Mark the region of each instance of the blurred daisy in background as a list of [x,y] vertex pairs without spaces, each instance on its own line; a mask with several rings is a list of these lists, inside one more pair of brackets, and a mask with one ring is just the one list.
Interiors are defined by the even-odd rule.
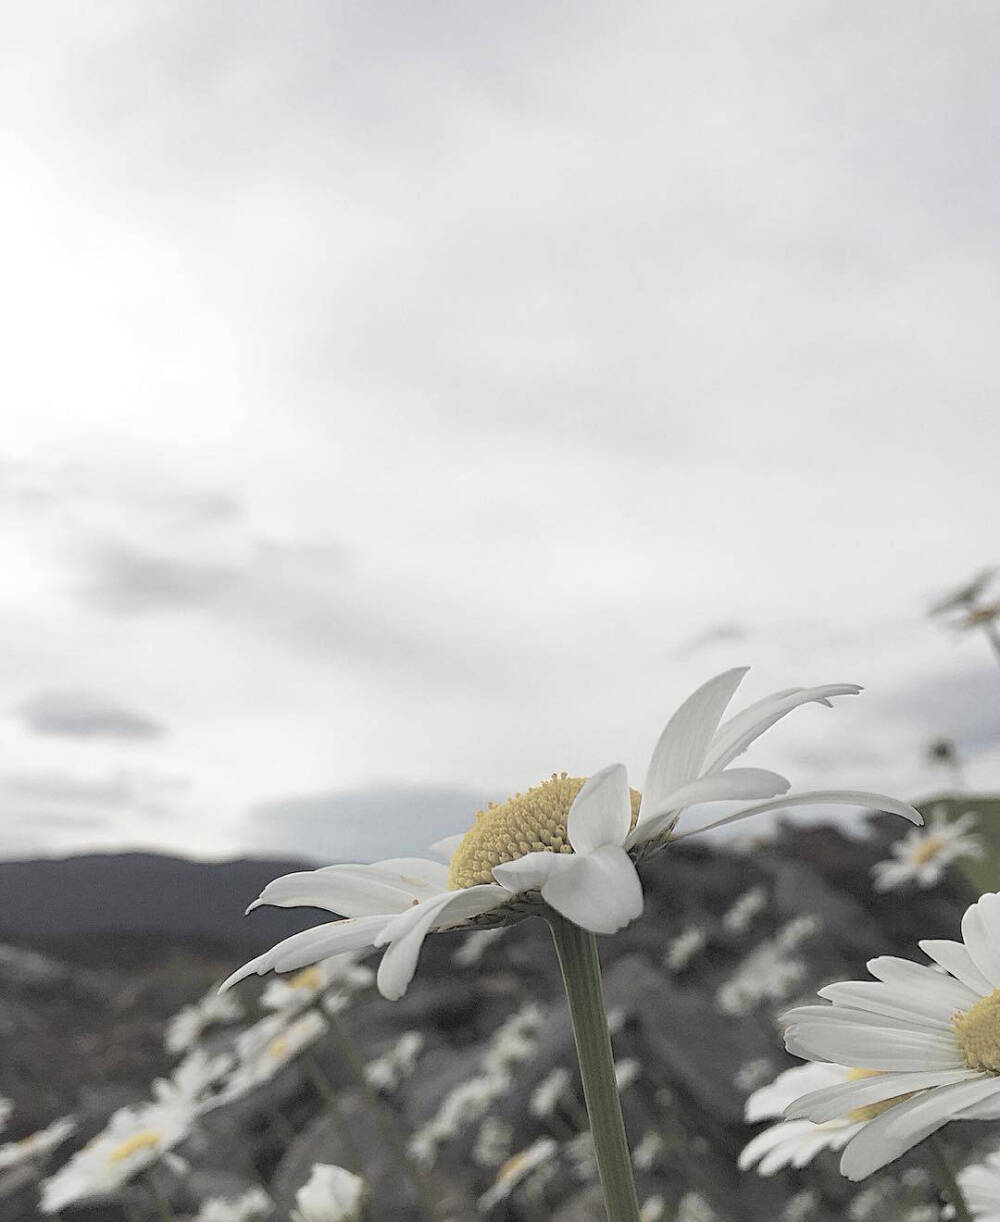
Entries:
[[967,1166],[958,1173],[957,1178],[959,1185],[974,1218],[979,1222],[1000,1222],[1000,1151],[996,1151],[978,1163]]
[[941,880],[948,866],[960,858],[981,858],[985,852],[981,839],[970,832],[978,823],[978,814],[970,811],[949,822],[946,807],[940,804],[933,807],[926,828],[912,828],[890,847],[891,858],[875,863],[872,868],[875,890],[882,892],[912,884],[924,889],[937,885]]

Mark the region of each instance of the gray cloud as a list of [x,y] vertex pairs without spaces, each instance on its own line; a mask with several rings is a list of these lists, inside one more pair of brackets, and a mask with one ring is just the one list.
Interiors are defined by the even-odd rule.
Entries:
[[162,737],[166,728],[162,723],[149,716],[97,695],[85,692],[63,691],[42,691],[23,702],[15,711],[27,728],[35,734],[76,738],[110,738],[128,740],[148,740]]
[[32,815],[41,812],[50,820],[55,819],[61,807],[66,818],[78,819],[78,809],[90,807],[99,810],[122,810],[153,815],[162,814],[167,808],[171,797],[189,786],[185,778],[158,774],[137,770],[122,770],[97,778],[84,777],[57,768],[44,771],[17,773],[0,776],[0,806],[6,814]]
[[887,712],[922,730],[929,742],[932,737],[948,736],[955,741],[960,753],[975,756],[1000,746],[1000,680],[995,667],[985,665],[945,671],[919,677],[901,685],[892,693],[887,693],[882,702]]
[[267,801],[252,808],[244,829],[248,843],[256,848],[301,853],[316,861],[365,860],[402,855],[426,855],[429,844],[470,827],[475,811],[499,796],[459,786],[389,786],[327,792]]
[[94,557],[92,575],[83,591],[85,598],[100,609],[116,614],[129,615],[140,614],[168,607],[184,607],[209,602],[239,582],[239,571],[227,566],[193,563],[118,545],[107,545],[98,549]]

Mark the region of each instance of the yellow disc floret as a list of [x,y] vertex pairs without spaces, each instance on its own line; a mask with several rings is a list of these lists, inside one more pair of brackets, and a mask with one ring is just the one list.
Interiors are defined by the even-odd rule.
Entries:
[[[475,820],[450,859],[447,888],[455,890],[492,882],[492,870],[496,866],[536,851],[569,853],[573,851],[567,840],[567,817],[573,801],[583,786],[585,778],[570,777],[564,772],[498,805],[492,803],[484,810],[476,812]],[[633,790],[631,796],[633,824],[637,814],[640,794]]]
[[933,860],[946,846],[943,838],[935,835],[929,835],[916,849],[913,854],[913,864],[921,865]]
[[953,1015],[952,1022],[963,1059],[968,1068],[993,1073],[1000,1073],[1000,989],[996,989],[965,1012],[958,1011]]
[[157,1149],[162,1139],[162,1134],[153,1130],[145,1130],[136,1133],[122,1142],[108,1153],[107,1161],[113,1164],[123,1161],[142,1150]]

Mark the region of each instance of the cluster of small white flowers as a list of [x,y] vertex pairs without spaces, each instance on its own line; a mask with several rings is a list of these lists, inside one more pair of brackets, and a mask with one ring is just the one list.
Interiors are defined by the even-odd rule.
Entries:
[[423,1035],[419,1031],[411,1030],[403,1033],[393,1045],[379,1056],[367,1064],[364,1071],[366,1080],[370,1086],[383,1093],[392,1093],[398,1089],[403,1080],[411,1076],[414,1071],[417,1059],[423,1049],[425,1041]]
[[216,1197],[205,1200],[191,1222],[247,1222],[267,1216],[273,1210],[273,1203],[268,1195],[260,1188],[255,1187],[236,1198]]
[[463,941],[453,954],[452,961],[457,965],[463,967],[470,967],[480,962],[487,949],[507,932],[510,926],[500,926],[493,929],[472,931]]
[[740,967],[717,991],[716,1000],[719,1009],[728,1014],[745,1014],[765,1002],[781,1002],[787,1000],[793,990],[806,976],[806,965],[799,959],[791,957],[791,953],[804,941],[815,934],[819,928],[819,922],[809,916],[796,918],[786,924],[770,939],[761,943],[749,954]]
[[678,1204],[674,1222],[717,1222],[718,1216],[705,1197],[696,1192],[689,1192],[682,1197]]
[[691,925],[687,927],[669,942],[662,960],[664,966],[672,973],[677,974],[684,970],[695,956],[703,949],[706,943],[706,936],[700,927]]
[[479,1126],[472,1152],[473,1162],[484,1168],[497,1168],[510,1156],[514,1135],[513,1127],[499,1116],[487,1115]]
[[480,1211],[486,1213],[502,1200],[508,1197],[514,1189],[531,1175],[546,1167],[553,1171],[552,1162],[558,1150],[557,1144],[552,1138],[542,1137],[508,1160],[501,1168],[491,1188],[479,1198],[477,1206]]
[[220,994],[214,985],[199,1001],[184,1007],[167,1022],[164,1036],[166,1049],[176,1055],[195,1047],[208,1027],[240,1021],[244,1016],[244,1008],[233,993]]
[[795,1194],[785,1206],[781,1215],[781,1222],[807,1222],[814,1217],[819,1205],[819,1200],[815,1193],[807,1189]]
[[723,928],[730,933],[737,934],[746,932],[750,927],[755,917],[767,908],[768,898],[766,889],[757,885],[741,895],[731,906],[724,915],[722,919]]
[[511,1084],[509,1074],[502,1070],[494,1070],[470,1078],[459,1084],[446,1095],[432,1119],[413,1133],[408,1146],[411,1156],[423,1167],[432,1166],[436,1158],[438,1147],[455,1136],[468,1126],[481,1120],[495,1101],[509,1091]]
[[768,1057],[760,1057],[744,1063],[734,1076],[733,1083],[735,1087],[746,1094],[770,1081],[774,1076],[774,1068],[773,1063]]
[[665,1147],[661,1134],[656,1129],[647,1129],[635,1147],[633,1154],[633,1164],[639,1171],[651,1171],[658,1165]]

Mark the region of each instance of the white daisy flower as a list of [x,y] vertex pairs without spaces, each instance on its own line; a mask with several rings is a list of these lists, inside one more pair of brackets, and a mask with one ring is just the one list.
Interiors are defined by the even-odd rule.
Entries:
[[209,1088],[229,1073],[233,1067],[233,1057],[227,1051],[211,1057],[204,1048],[198,1047],[191,1051],[175,1068],[169,1079],[158,1079],[153,1082],[152,1091],[157,1100],[164,1103],[175,1101],[186,1102],[194,1106],[204,1101]]
[[364,1179],[336,1165],[314,1164],[309,1181],[295,1194],[296,1207],[291,1214],[291,1222],[358,1222],[366,1216],[368,1194]]
[[254,1187],[236,1198],[218,1197],[210,1198],[203,1202],[192,1222],[247,1222],[267,1216],[273,1210],[273,1203],[268,1195],[259,1187]]
[[0,1145],[0,1171],[33,1160],[43,1158],[57,1148],[75,1131],[77,1124],[73,1117],[69,1116],[58,1119],[44,1129],[35,1132],[17,1141]]
[[113,1194],[137,1173],[151,1166],[188,1135],[194,1120],[194,1110],[181,1099],[118,1109],[111,1118],[106,1128],[73,1156],[56,1174],[41,1183],[41,1209],[44,1214],[55,1213],[73,1203]]
[[822,1123],[855,1110],[892,1103],[851,1138],[842,1155],[841,1172],[853,1181],[861,1179],[891,1162],[952,1119],[990,1119],[1000,1117],[1000,894],[989,893],[968,908],[962,920],[963,941],[923,940],[920,948],[945,971],[884,955],[867,964],[875,981],[833,983],[819,992],[831,1004],[797,1007],[784,1016],[786,1048],[795,1055],[816,1061],[831,1061],[867,1072],[856,1080],[807,1094],[788,1109],[787,1116]]
[[667,1216],[665,1198],[660,1194],[654,1194],[647,1198],[643,1203],[640,1209],[640,1222],[659,1222]]
[[656,1129],[647,1129],[643,1134],[633,1153],[633,1163],[637,1170],[650,1171],[657,1166],[665,1149],[665,1144],[662,1136]]
[[501,1166],[491,1188],[478,1199],[477,1208],[485,1214],[496,1204],[510,1196],[514,1189],[534,1171],[550,1162],[557,1155],[558,1145],[552,1138],[543,1137],[538,1139],[529,1146],[514,1155]]
[[424,1047],[424,1037],[419,1031],[411,1030],[403,1033],[395,1043],[378,1057],[369,1062],[364,1068],[364,1076],[369,1085],[380,1092],[390,1093],[398,1089],[403,1080],[411,1076],[414,1071],[417,1059]]
[[305,968],[289,978],[270,980],[261,997],[262,1008],[270,1010],[294,1012],[304,1008],[328,990],[333,990],[336,997],[342,999],[374,983],[375,975],[371,968],[356,961],[356,955],[348,953],[321,960]]
[[685,969],[697,953],[706,945],[707,939],[703,930],[696,926],[688,926],[675,937],[669,941],[662,961],[667,970],[675,974],[679,973]]
[[[448,863],[418,858],[392,858],[370,865],[336,865],[286,876],[268,885],[255,904],[320,907],[346,918],[294,935],[242,967],[223,984],[225,989],[252,973],[294,970],[330,956],[373,946],[386,946],[377,977],[379,990],[390,1000],[402,995],[412,978],[423,939],[430,931],[481,924],[497,924],[542,910],[537,897],[570,921],[594,933],[614,933],[640,915],[644,901],[635,861],[686,835],[774,809],[820,803],[873,806],[921,823],[921,816],[909,805],[882,795],[860,791],[817,791],[789,796],[789,781],[763,768],[729,767],[759,736],[796,707],[861,691],[856,685],[842,684],[777,692],[722,722],[724,712],[747,669],[738,667],[708,681],[683,703],[662,732],[650,760],[643,796],[630,789],[625,768],[617,763],[584,780],[563,774],[478,814],[472,828],[433,847]],[[763,799],[690,832],[673,831],[685,809],[704,803]]]
[[[805,1120],[781,1120],[755,1136],[741,1152],[738,1163],[742,1171],[755,1165],[760,1176],[769,1176],[788,1166],[800,1168],[806,1165],[823,1149],[840,1149],[864,1126],[867,1116],[843,1116],[818,1124]],[[814,1064],[785,1070],[771,1083],[753,1092],[745,1103],[745,1119],[749,1123],[782,1117],[787,1107],[804,1094],[848,1081],[851,1071],[845,1067],[831,1064]]]
[[967,1166],[960,1171],[957,1176],[958,1183],[973,1216],[979,1222],[1000,1222],[1000,1150],[984,1158],[980,1163]]
[[210,1110],[243,1096],[274,1077],[329,1030],[329,1023],[318,1010],[312,1009],[290,1022],[283,1012],[269,1016],[259,1021],[238,1036],[235,1042],[237,1064],[217,1094],[201,1102],[200,1110]]
[[969,833],[979,820],[975,812],[968,812],[949,822],[945,808],[938,806],[932,810],[928,824],[924,829],[914,828],[890,846],[891,858],[875,863],[872,868],[875,890],[882,892],[898,888],[910,883],[922,888],[929,888],[939,883],[949,865],[957,859],[963,857],[982,858],[984,850],[980,838]]
[[529,1113],[538,1119],[547,1119],[553,1116],[560,1102],[565,1096],[571,1085],[572,1075],[568,1068],[558,1065],[538,1083],[532,1092],[529,1102]]
[[168,1021],[165,1030],[165,1046],[170,1053],[177,1054],[188,1051],[198,1043],[204,1031],[210,1026],[238,1021],[245,1015],[237,996],[220,993],[218,986],[214,987],[197,1002],[184,1007]]

